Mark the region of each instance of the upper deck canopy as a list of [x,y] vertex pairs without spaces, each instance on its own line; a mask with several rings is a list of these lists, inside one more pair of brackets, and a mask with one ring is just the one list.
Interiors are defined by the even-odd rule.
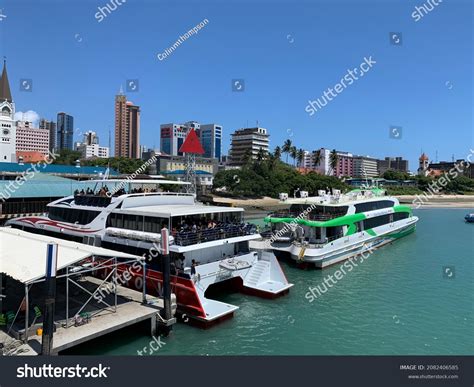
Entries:
[[165,184],[174,185],[172,184],[181,185],[189,185],[190,183],[188,182],[172,180],[160,179],[109,179],[105,180],[88,180],[88,182],[101,183],[106,185],[113,184],[124,184],[122,185],[131,184],[141,184],[139,185],[147,184],[154,185],[161,184]]
[[136,207],[125,209],[121,209],[115,212],[127,214],[145,215],[152,216],[163,217],[167,218],[177,216],[187,216],[203,214],[222,213],[231,213],[243,212],[244,208],[232,207],[209,206],[203,205],[156,205],[154,206],[148,206]]

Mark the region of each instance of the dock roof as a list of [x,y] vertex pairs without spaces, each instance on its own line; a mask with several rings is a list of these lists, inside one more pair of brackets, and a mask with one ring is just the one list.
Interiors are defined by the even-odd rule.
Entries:
[[144,259],[143,257],[79,243],[42,235],[35,234],[16,229],[5,227],[0,227],[0,272],[4,273],[18,281],[24,283],[31,283],[45,277],[46,265],[46,257],[47,245],[55,242],[58,246],[58,252],[57,271],[63,269],[93,255],[108,257],[126,258],[138,260]]

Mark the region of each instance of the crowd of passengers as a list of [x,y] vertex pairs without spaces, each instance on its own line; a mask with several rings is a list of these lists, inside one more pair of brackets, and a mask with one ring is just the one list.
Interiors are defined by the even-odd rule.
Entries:
[[[74,196],[101,196],[103,197],[112,195],[108,194],[109,190],[106,185],[95,192],[89,188],[85,190],[83,189],[79,190],[77,188],[74,192]],[[138,193],[148,193],[161,192],[156,189],[152,189],[144,188],[146,189],[141,188],[133,188],[129,193],[133,194]],[[119,196],[127,193],[124,188],[120,188],[119,190],[115,191],[111,191],[113,196]]]
[[219,221],[202,219],[191,224],[183,220],[178,227],[173,227],[171,233],[175,240],[175,243],[184,246],[197,243],[221,239],[229,237],[252,234],[256,232],[256,225],[245,223],[238,221]]

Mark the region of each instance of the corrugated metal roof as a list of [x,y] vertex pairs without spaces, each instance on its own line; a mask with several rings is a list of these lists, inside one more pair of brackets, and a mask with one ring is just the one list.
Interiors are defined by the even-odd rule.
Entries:
[[[107,169],[106,167],[92,166],[81,166],[79,167],[66,165],[39,163],[35,164],[29,163],[20,164],[16,163],[0,163],[0,172],[10,172],[17,173],[33,171],[38,171],[42,173],[59,174],[68,174],[99,175],[100,173],[104,174]],[[113,169],[109,169],[109,175],[119,175],[117,171]]]
[[72,195],[76,189],[80,190],[82,189],[86,190],[89,186],[92,190],[96,184],[96,182],[86,181],[79,181],[46,174],[38,173],[27,179],[21,185],[14,180],[0,180],[0,198],[6,198],[4,199],[14,198],[55,197],[59,198]]

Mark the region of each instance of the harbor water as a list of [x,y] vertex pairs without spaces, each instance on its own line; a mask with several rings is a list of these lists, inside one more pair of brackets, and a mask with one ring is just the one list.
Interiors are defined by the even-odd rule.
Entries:
[[[275,300],[267,300],[241,294],[224,294],[219,300],[240,306],[232,319],[208,330],[201,330],[184,323],[176,324],[172,336],[162,339],[154,355],[456,355],[474,355],[474,224],[464,223],[464,216],[469,209],[422,209],[413,211],[420,219],[416,232],[376,251],[311,303],[305,297],[309,286],[321,285],[325,278],[339,269],[340,263],[324,270],[302,270],[287,262],[282,262],[282,267],[288,279],[294,286],[288,295]],[[128,329],[116,334],[110,335],[73,350],[70,354],[107,355],[136,355],[149,345],[151,338],[141,331]]]

